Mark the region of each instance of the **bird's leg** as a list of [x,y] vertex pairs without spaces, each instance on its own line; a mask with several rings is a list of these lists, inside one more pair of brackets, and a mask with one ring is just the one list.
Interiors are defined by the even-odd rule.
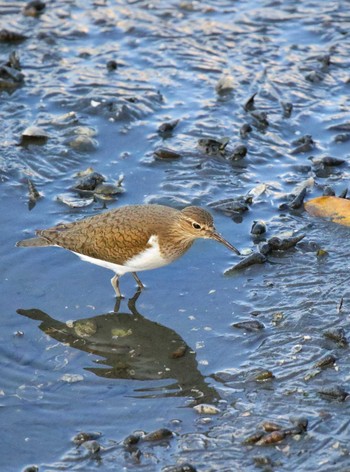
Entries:
[[128,306],[133,315],[140,317],[141,315],[137,312],[136,307],[136,302],[140,295],[142,291],[142,290],[139,286],[132,298],[130,298],[128,302]]
[[115,303],[113,312],[116,314],[118,314],[120,307],[122,298],[118,297],[117,296]]
[[114,288],[116,295],[118,298],[122,298],[122,295],[119,288],[119,277],[116,273],[115,275],[111,280],[112,287]]
[[132,272],[132,274],[140,289],[142,290],[144,287],[143,283],[141,281],[137,275],[136,272]]

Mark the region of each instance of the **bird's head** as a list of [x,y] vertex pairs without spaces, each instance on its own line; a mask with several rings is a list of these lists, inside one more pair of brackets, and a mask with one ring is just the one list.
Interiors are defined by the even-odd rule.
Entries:
[[215,228],[212,215],[207,211],[199,207],[194,206],[185,207],[181,212],[181,215],[179,220],[179,224],[183,233],[186,234],[186,238],[193,240],[199,238],[212,239],[221,243],[234,252],[239,255],[240,253],[237,249],[220,235]]

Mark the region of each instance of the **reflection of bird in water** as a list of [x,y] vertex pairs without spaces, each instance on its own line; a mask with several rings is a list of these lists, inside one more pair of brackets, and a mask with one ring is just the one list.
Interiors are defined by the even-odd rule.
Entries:
[[[171,379],[171,383],[161,388],[158,396],[193,396],[197,402],[212,401],[219,397],[214,388],[208,386],[198,368],[195,354],[175,331],[143,317],[136,309],[135,302],[141,292],[137,292],[128,304],[131,313],[107,313],[73,322],[70,326],[51,317],[39,309],[17,310],[18,313],[29,318],[41,321],[39,328],[49,336],[65,344],[69,344],[72,348],[91,353],[102,358],[94,360],[96,366],[85,369],[101,377],[114,379],[155,380]],[[157,396],[153,386],[150,395]],[[147,387],[143,391],[147,397]]]
[[135,272],[162,267],[172,262],[184,254],[191,246],[195,239],[203,238],[216,240],[239,254],[236,248],[224,239],[215,229],[212,216],[206,210],[193,206],[185,208],[181,211],[164,205],[131,205],[119,208],[72,223],[63,224],[44,230],[37,231],[37,237],[17,242],[18,246],[28,247],[35,246],[58,246],[69,250],[78,255],[81,259],[112,270],[116,274],[111,281],[117,296],[121,297],[119,286],[119,277],[128,272],[132,273],[139,287],[143,289],[143,285]]

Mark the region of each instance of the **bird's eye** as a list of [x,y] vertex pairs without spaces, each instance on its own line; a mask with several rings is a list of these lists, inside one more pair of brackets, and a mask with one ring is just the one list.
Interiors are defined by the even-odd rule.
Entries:
[[197,230],[201,229],[201,226],[197,223],[192,223],[193,228],[197,229]]

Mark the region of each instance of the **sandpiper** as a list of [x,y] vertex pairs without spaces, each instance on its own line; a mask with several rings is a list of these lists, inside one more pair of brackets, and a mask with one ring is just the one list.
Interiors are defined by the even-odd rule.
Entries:
[[84,260],[114,271],[116,275],[110,280],[118,298],[122,296],[119,287],[119,277],[126,273],[131,272],[141,290],[143,285],[136,272],[165,266],[183,255],[191,246],[195,239],[206,238],[218,241],[234,252],[240,254],[238,250],[227,241],[216,231],[211,214],[202,208],[194,206],[185,207],[182,211],[167,206],[152,204],[144,205],[129,205],[115,209],[71,223],[62,223],[48,229],[36,231],[37,237],[19,241],[16,246],[29,247],[36,247],[55,246],[70,250]]

